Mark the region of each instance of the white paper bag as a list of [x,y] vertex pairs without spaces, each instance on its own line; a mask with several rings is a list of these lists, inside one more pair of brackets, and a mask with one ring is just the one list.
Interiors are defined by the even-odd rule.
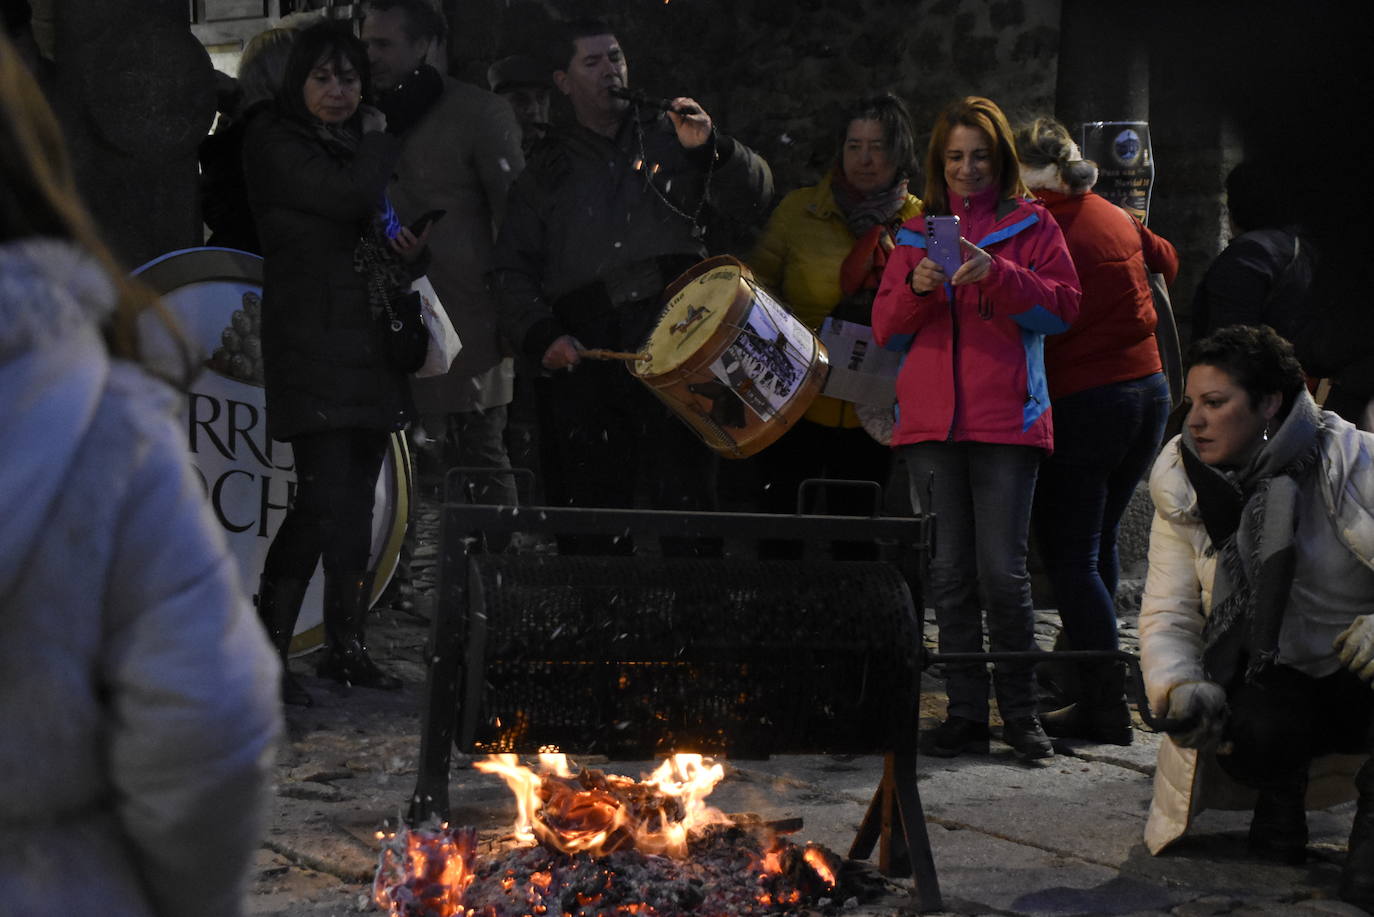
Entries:
[[904,353],[883,348],[874,341],[871,327],[826,317],[818,334],[829,354],[831,366],[823,394],[849,402],[889,409],[896,399],[895,384]]
[[431,283],[425,275],[412,283],[412,289],[421,295],[421,318],[429,334],[429,341],[424,364],[413,374],[418,377],[438,376],[447,373],[462,347],[461,341]]

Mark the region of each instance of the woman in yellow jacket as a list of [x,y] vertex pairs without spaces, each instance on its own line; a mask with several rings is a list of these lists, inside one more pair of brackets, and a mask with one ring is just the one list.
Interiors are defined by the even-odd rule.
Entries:
[[[748,262],[759,282],[775,291],[795,315],[815,331],[829,317],[871,326],[871,306],[898,226],[922,211],[921,201],[908,192],[908,180],[914,177],[914,144],[909,113],[901,99],[889,93],[855,99],[845,106],[839,120],[837,164],[818,184],[793,191],[784,198],[773,213]],[[807,477],[887,482],[892,452],[864,431],[854,404],[820,395],[794,428],[757,457],[763,511],[783,513],[795,512],[798,486]],[[824,498],[830,513],[868,515],[872,505],[868,494],[832,487]],[[865,556],[871,545],[838,550],[853,556]]]

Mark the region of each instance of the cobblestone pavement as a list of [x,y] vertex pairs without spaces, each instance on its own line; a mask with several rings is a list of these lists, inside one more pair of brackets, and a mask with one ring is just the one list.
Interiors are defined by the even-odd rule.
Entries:
[[[920,790],[948,914],[1117,914],[1204,917],[1211,915],[1362,914],[1357,908],[1333,900],[1353,806],[1312,813],[1310,861],[1302,867],[1260,865],[1244,858],[1245,813],[1204,813],[1192,838],[1166,857],[1149,857],[1140,842],[1154,764],[1154,737],[1141,730],[1131,748],[1062,743],[1059,756],[1037,767],[1017,763],[1006,746],[994,741],[991,755],[920,761]],[[406,682],[400,693],[348,690],[314,678],[310,656],[291,663],[317,701],[314,708],[288,708],[289,737],[279,753],[275,807],[247,907],[250,915],[297,917],[375,913],[368,891],[378,851],[377,831],[396,824],[415,782],[426,642],[436,574],[433,537],[438,510],[432,504],[421,508],[421,545],[414,565],[419,600],[414,614],[388,608],[375,615],[369,639],[378,660]],[[728,763],[727,776],[710,801],[726,811],[805,820],[797,839],[820,842],[846,853],[881,773],[882,759],[814,756]],[[457,754],[451,782],[454,822],[473,825],[493,840],[508,830],[515,808],[502,782],[472,770],[466,757]],[[856,915],[904,914],[905,893],[849,912]],[[926,677],[924,714],[936,717],[944,710],[938,680]],[[1037,634],[1047,647],[1058,629],[1052,611],[1038,614]],[[1135,616],[1126,600],[1121,629],[1124,647],[1135,650]],[[651,769],[651,762],[618,763],[614,769],[636,775]],[[1139,581],[1126,583],[1126,596],[1139,592]]]

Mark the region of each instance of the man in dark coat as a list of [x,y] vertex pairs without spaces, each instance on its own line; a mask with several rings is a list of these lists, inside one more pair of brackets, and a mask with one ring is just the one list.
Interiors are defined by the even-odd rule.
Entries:
[[[401,140],[401,151],[389,192],[402,222],[409,223],[432,209],[445,212],[433,225],[429,239],[432,261],[427,275],[461,338],[462,349],[447,375],[411,380],[417,408],[427,432],[444,442],[443,464],[509,468],[503,437],[514,377],[511,358],[503,353],[498,339],[495,303],[484,285],[496,226],[500,221],[508,188],[523,168],[519,127],[509,104],[490,92],[442,75],[425,61],[430,49],[438,45],[446,31],[442,16],[425,0],[371,0],[361,32],[367,46],[379,107],[388,117],[388,131]],[[475,481],[480,502],[517,503],[513,479],[500,475]]]
[[[656,325],[666,284],[707,255],[703,231],[713,208],[745,222],[759,218],[772,195],[771,171],[760,155],[719,132],[701,105],[686,97],[674,99],[669,111],[614,95],[629,85],[624,53],[606,23],[584,20],[567,24],[554,75],[555,86],[570,100],[577,123],[552,131],[532,153],[527,168],[512,189],[491,275],[500,302],[502,330],[511,342],[555,375],[551,388],[555,446],[566,481],[566,502],[579,506],[632,507],[641,488],[653,508],[710,509],[715,507],[714,455],[621,364],[581,359],[585,348],[638,351]],[[563,541],[564,550],[600,550],[608,546]]]

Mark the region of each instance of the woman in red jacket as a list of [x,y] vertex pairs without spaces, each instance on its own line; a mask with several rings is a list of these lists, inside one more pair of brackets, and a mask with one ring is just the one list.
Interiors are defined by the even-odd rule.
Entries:
[[[987,609],[989,643],[994,651],[1026,651],[1034,649],[1033,615],[1026,557],[1030,513],[1038,466],[1053,444],[1049,397],[1042,360],[1044,336],[1064,331],[1077,315],[1080,295],[1076,273],[1060,229],[1042,206],[1027,199],[1011,130],[1002,111],[989,99],[969,96],[949,106],[937,119],[927,157],[924,215],[908,221],[898,235],[873,308],[874,337],[883,345],[898,334],[912,337],[898,380],[898,416],[892,443],[905,449],[915,503],[938,516],[939,532],[930,570],[929,596],[936,613],[941,652],[980,651],[983,643],[982,607]],[[922,739],[925,753],[944,757],[988,748],[988,672],[984,664],[947,666],[948,719]],[[1036,716],[1031,664],[998,663],[994,683],[1005,741],[1026,758],[1048,758],[1054,751]],[[925,215],[958,215],[964,261],[950,277],[926,254]]]
[[[1084,292],[1079,318],[1067,332],[1046,341],[1045,360],[1055,423],[1055,451],[1041,466],[1033,514],[1039,549],[1052,583],[1068,650],[1114,650],[1118,648],[1115,594],[1118,578],[1117,535],[1120,520],[1137,485],[1157,455],[1171,403],[1154,335],[1156,314],[1146,272],[1160,272],[1171,284],[1179,268],[1175,248],[1118,207],[1090,190],[1097,177],[1096,165],[1083,159],[1065,127],[1053,119],[1040,118],[1017,132],[1023,180],[1052,213],[1062,228]],[[1132,743],[1131,714],[1124,698],[1124,669],[1114,661],[1081,666],[1080,693],[1074,704],[1044,716],[1047,733],[1124,745]]]

